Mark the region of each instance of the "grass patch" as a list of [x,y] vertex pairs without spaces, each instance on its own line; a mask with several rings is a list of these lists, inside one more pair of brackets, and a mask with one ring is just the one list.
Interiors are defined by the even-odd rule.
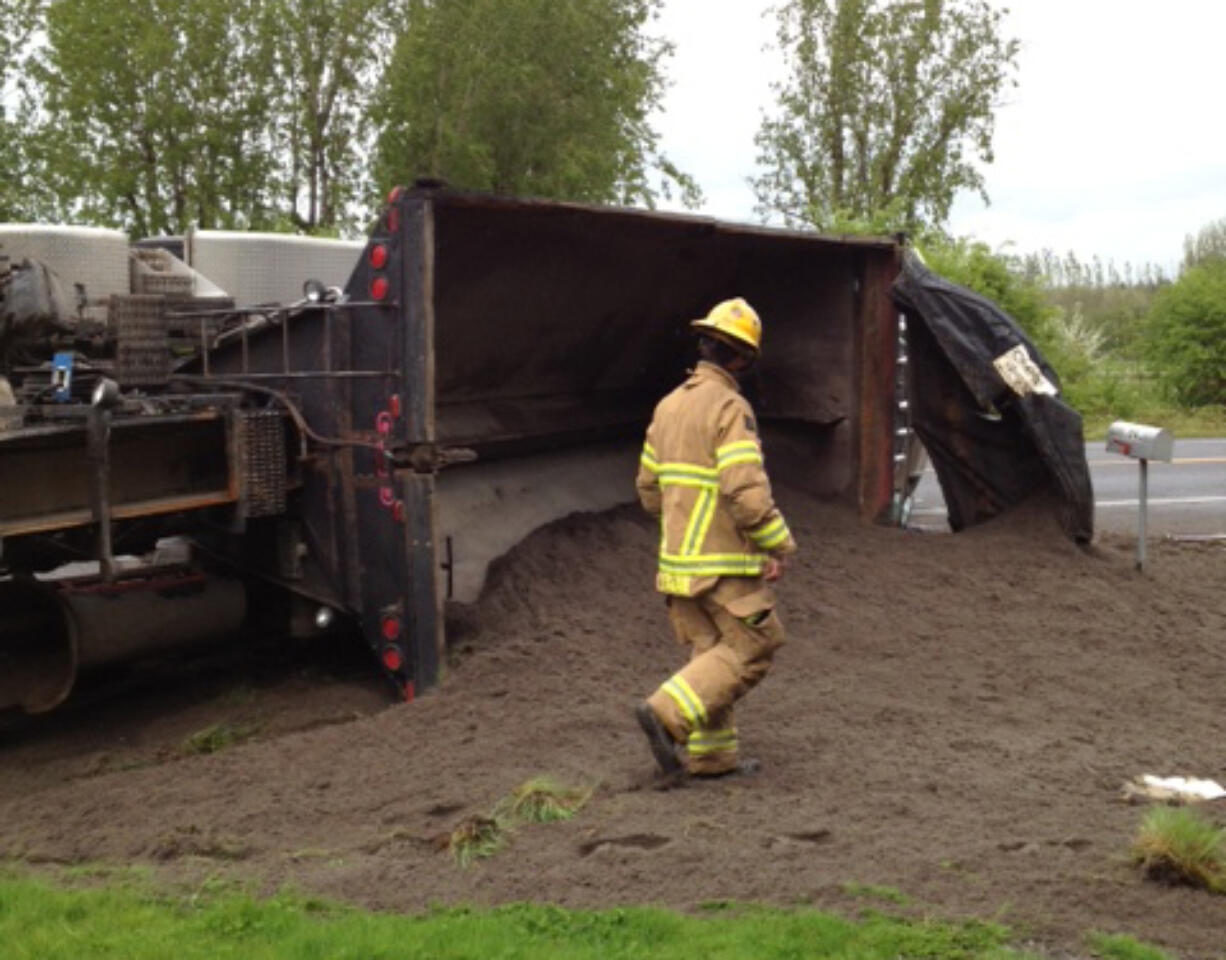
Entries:
[[451,832],[447,842],[447,848],[459,866],[466,867],[470,865],[476,860],[490,857],[504,848],[510,841],[510,831],[505,821],[496,817],[471,816],[465,819]]
[[1105,441],[1107,427],[1116,420],[1125,420],[1159,426],[1169,430],[1175,439],[1177,456],[1179,455],[1178,440],[1183,439],[1226,436],[1226,406],[1209,406],[1197,408],[1186,408],[1155,400],[1148,400],[1133,404],[1114,405],[1105,409],[1083,410],[1083,431],[1086,442]]
[[1131,936],[1119,934],[1112,935],[1094,931],[1087,936],[1087,943],[1095,955],[1106,960],[1173,960],[1172,956],[1163,950],[1140,942]]
[[454,828],[441,845],[446,848],[461,867],[467,867],[477,860],[493,856],[508,845],[517,827],[524,824],[554,822],[571,819],[589,801],[594,789],[569,787],[547,776],[542,776],[526,781],[502,799],[488,816],[470,816]]
[[593,788],[575,788],[562,785],[548,776],[533,778],[518,787],[500,804],[500,810],[505,816],[518,822],[541,823],[569,820],[585,805],[592,795]]
[[200,890],[188,897],[160,894],[150,889],[92,887],[67,889],[35,877],[0,875],[0,940],[6,960],[90,960],[122,956],[126,960],[239,960],[459,960],[480,957],[532,960],[611,960],[650,957],[656,960],[708,957],[723,960],[769,960],[800,957],[881,960],[904,957],[938,960],[1019,960],[1027,955],[1009,947],[1010,931],[996,924],[907,921],[877,915],[855,922],[806,908],[791,910],[746,905],[742,910],[697,916],[646,908],[593,911],[570,911],[543,905],[515,905],[491,910],[443,909],[413,916],[370,913],[326,902],[284,895],[261,900],[236,890]]
[[1133,861],[1141,866],[1148,878],[1169,884],[1194,886],[1218,893],[1226,893],[1226,832],[1213,824],[1197,811],[1184,807],[1154,806],[1146,812],[1132,847]]
[[258,724],[238,724],[226,722],[219,722],[194,733],[187,737],[180,745],[181,752],[188,755],[204,755],[217,753],[251,738],[258,732]]

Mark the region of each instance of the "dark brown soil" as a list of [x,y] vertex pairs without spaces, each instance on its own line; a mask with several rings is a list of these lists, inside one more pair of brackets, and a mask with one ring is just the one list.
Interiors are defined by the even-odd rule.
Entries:
[[[1064,541],[1048,513],[1033,508],[957,537],[861,527],[846,509],[785,492],[782,500],[803,547],[779,590],[790,641],[738,715],[742,741],[765,765],[757,778],[654,789],[651,759],[630,709],[681,661],[651,579],[655,539],[650,523],[631,509],[569,519],[533,536],[499,567],[480,607],[457,623],[453,666],[442,688],[408,705],[388,706],[383,687],[352,662],[298,661],[239,674],[222,670],[159,681],[0,735],[0,854],[38,863],[150,861],[175,880],[228,871],[387,910],[532,899],[583,907],[652,903],[689,907],[717,898],[815,905],[852,914],[864,908],[995,919],[1054,956],[1085,955],[1087,931],[1125,932],[1193,959],[1226,957],[1226,897],[1148,882],[1127,860],[1142,809],[1119,800],[1121,784],[1141,772],[1226,778],[1226,551],[1221,545],[1152,542],[1148,575],[1134,573],[1131,541],[1110,539],[1085,552]],[[506,851],[462,871],[433,841],[532,777],[547,773],[573,784],[600,784],[588,806],[571,822],[522,827]],[[211,755],[187,755],[180,746],[190,734],[222,722],[249,738]],[[893,888],[910,898],[903,907],[862,896],[866,884]],[[1208,806],[1208,815],[1226,822],[1226,807]]]

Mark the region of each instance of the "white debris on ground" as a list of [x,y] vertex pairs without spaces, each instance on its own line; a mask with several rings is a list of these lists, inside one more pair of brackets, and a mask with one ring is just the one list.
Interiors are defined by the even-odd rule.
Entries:
[[1131,801],[1156,800],[1179,803],[1218,800],[1226,797],[1226,789],[1216,782],[1212,780],[1175,776],[1163,778],[1150,774],[1145,774],[1135,778],[1124,785],[1124,798]]

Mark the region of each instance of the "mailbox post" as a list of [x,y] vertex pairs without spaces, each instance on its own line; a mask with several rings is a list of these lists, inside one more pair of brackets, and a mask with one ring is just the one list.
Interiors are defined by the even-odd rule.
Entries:
[[1108,429],[1106,441],[1106,452],[1118,453],[1138,460],[1140,469],[1139,480],[1139,505],[1137,559],[1136,568],[1140,571],[1144,571],[1146,561],[1148,470],[1148,461],[1152,459],[1170,462],[1173,457],[1173,438],[1169,431],[1161,428],[1116,420]]

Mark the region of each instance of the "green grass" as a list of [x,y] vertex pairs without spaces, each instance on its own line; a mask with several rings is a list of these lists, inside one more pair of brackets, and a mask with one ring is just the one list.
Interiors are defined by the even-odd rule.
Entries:
[[520,825],[549,823],[573,818],[588,801],[594,791],[594,787],[580,788],[569,787],[546,775],[527,780],[500,800],[488,816],[470,816],[457,825],[446,839],[446,846],[459,866],[468,867],[476,860],[489,858],[506,848]]
[[1119,934],[1111,935],[1100,932],[1093,932],[1087,936],[1087,942],[1094,955],[1109,960],[1173,960],[1171,955],[1155,947],[1141,943],[1131,936]]
[[511,829],[508,823],[502,817],[489,817],[473,816],[467,818],[452,830],[447,840],[447,846],[458,865],[464,867],[471,865],[475,860],[489,858],[504,848],[510,841]]
[[547,776],[543,776],[529,780],[513,790],[500,805],[500,809],[508,817],[519,822],[544,823],[570,819],[589,801],[594,788],[575,788],[566,786]]
[[237,724],[225,722],[219,722],[194,733],[184,739],[180,747],[181,752],[190,755],[202,755],[216,753],[249,739],[259,731],[255,724]]
[[7,960],[84,960],[113,956],[131,960],[229,960],[461,960],[496,957],[502,960],[618,960],[622,958],[748,960],[827,957],[884,960],[900,957],[940,960],[1021,960],[1026,954],[1008,948],[1009,930],[993,923],[908,921],[877,915],[855,922],[807,909],[786,910],[745,905],[741,910],[694,916],[647,908],[576,911],[541,905],[516,905],[490,910],[440,909],[421,915],[374,914],[317,900],[283,895],[261,900],[221,885],[178,896],[154,893],[147,885],[61,887],[42,878],[0,873],[0,951]]
[[1087,444],[1105,440],[1107,427],[1116,420],[1125,420],[1163,427],[1171,432],[1176,442],[1176,455],[1179,455],[1178,440],[1202,437],[1226,437],[1226,407],[1214,406],[1195,408],[1184,408],[1154,401],[1102,411],[1083,412],[1083,431]]
[[1184,807],[1154,806],[1145,813],[1139,831],[1133,842],[1132,857],[1151,879],[1171,884],[1180,884],[1203,888],[1216,893],[1226,893],[1226,830],[1217,827],[1196,810]]

